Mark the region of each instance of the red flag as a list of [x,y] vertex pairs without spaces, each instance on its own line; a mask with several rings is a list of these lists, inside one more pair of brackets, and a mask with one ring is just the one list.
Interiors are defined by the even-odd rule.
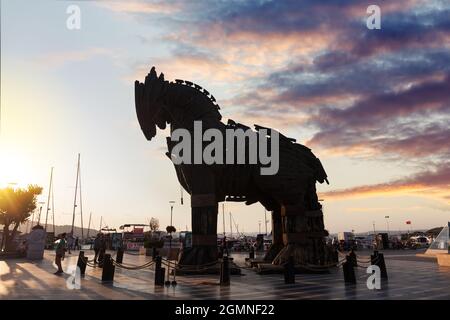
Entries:
[[411,224],[411,221],[409,219],[407,222],[406,220],[406,224]]

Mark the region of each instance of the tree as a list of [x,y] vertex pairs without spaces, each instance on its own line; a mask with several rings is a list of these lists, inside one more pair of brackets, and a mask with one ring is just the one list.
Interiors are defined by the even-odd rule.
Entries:
[[158,231],[159,227],[159,220],[156,218],[152,217],[150,220],[149,226],[151,231],[154,232],[154,231]]
[[[26,221],[27,221],[31,214],[36,208],[37,195],[41,194],[43,188],[36,185],[30,185],[26,188],[18,188],[14,189],[10,187],[2,189],[0,189],[0,222],[3,226],[3,235],[2,242],[0,246],[0,249],[4,249],[7,251],[11,249],[12,242],[19,226]],[[13,230],[9,230],[11,226]]]

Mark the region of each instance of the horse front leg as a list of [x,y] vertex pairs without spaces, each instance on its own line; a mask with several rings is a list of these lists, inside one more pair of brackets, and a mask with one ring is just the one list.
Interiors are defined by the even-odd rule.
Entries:
[[179,263],[180,269],[184,266],[198,266],[208,264],[212,262],[217,261],[218,257],[217,234],[217,227],[218,205],[215,194],[191,194],[192,230],[192,247],[183,249],[180,256]]
[[184,266],[198,266],[208,264],[218,260],[217,232],[218,204],[215,192],[215,178],[213,172],[207,167],[200,165],[183,165],[181,168],[183,176],[188,185],[191,196],[192,239],[192,246],[183,248],[179,258],[179,265],[181,269]]

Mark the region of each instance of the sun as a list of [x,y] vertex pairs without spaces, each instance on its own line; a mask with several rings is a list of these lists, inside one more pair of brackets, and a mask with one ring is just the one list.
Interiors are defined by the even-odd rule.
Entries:
[[31,161],[30,161],[24,157],[22,157],[17,154],[6,152],[3,149],[0,153],[0,188],[9,187],[7,186],[18,187],[25,187],[32,182],[33,178]]

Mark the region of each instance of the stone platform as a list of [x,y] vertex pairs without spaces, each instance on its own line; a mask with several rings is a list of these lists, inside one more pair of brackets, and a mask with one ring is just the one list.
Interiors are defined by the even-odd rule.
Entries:
[[[154,271],[150,269],[136,271],[116,268],[114,283],[105,284],[100,281],[102,269],[87,267],[86,276],[81,279],[81,288],[69,290],[66,285],[67,274],[60,276],[53,275],[56,269],[53,264],[54,252],[46,251],[43,261],[35,262],[19,259],[0,260],[0,299],[163,299],[192,299],[196,300],[213,299],[271,299],[275,300],[292,299],[331,299],[335,300],[350,299],[450,299],[450,267],[440,267],[434,259],[416,257],[416,251],[385,251],[385,255],[389,281],[383,282],[381,290],[369,290],[365,284],[368,276],[362,268],[357,269],[357,284],[353,286],[344,285],[342,268],[328,274],[296,274],[296,283],[286,285],[282,274],[261,275],[245,267],[245,254],[233,254],[234,260],[242,269],[242,276],[231,276],[231,285],[227,287],[219,287],[219,275],[176,276],[177,286],[163,287],[154,286]],[[123,262],[132,265],[141,265],[149,261],[152,257],[125,254]],[[74,252],[63,261],[63,269],[76,265],[78,253]],[[86,250],[86,255],[91,259],[94,253]],[[369,251],[359,254],[368,255]]]

